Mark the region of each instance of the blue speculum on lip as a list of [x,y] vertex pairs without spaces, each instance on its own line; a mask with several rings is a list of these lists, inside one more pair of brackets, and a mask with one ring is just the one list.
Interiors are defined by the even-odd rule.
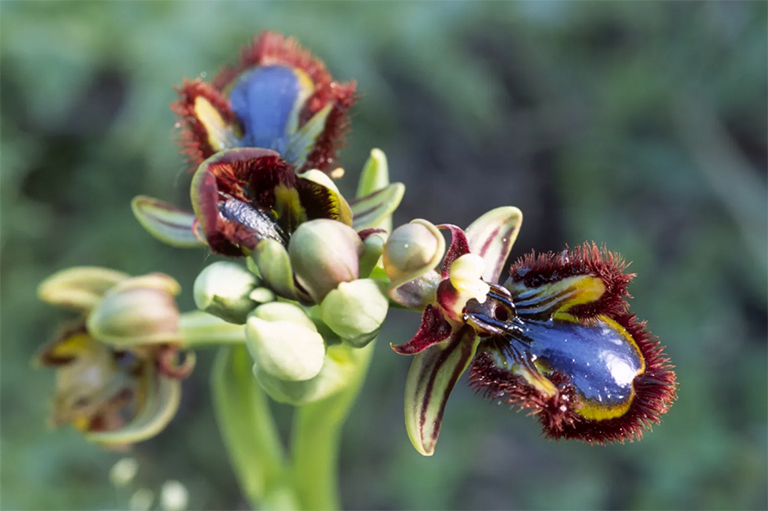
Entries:
[[302,107],[312,93],[314,88],[310,78],[301,70],[283,65],[260,66],[242,74],[232,86],[229,95],[231,107],[242,124],[244,133],[239,145],[243,147],[256,147],[274,150],[281,154],[285,152],[289,139],[297,131]]
[[525,320],[524,311],[520,311],[520,331],[506,340],[515,348],[496,345],[492,352],[497,365],[515,371],[534,369],[546,376],[558,372],[565,376],[580,397],[581,407],[574,411],[586,418],[600,420],[619,416],[626,412],[634,396],[633,379],[644,371],[644,361],[637,346],[624,328],[608,318],[601,318],[586,324],[576,321],[559,320],[551,319],[547,321]]
[[509,290],[495,286],[485,304],[469,309],[468,319],[477,327],[489,333],[487,341],[480,346],[479,351],[488,353],[498,368],[519,376],[544,395],[557,393],[557,386],[550,379],[556,372],[573,388],[579,401],[572,411],[586,419],[601,420],[619,417],[627,412],[635,396],[634,382],[636,377],[644,373],[646,365],[637,343],[623,326],[605,315],[598,315],[585,320],[569,313],[570,308],[596,301],[606,291],[600,278],[585,275],[565,279],[533,288],[527,287],[521,283],[508,284]]

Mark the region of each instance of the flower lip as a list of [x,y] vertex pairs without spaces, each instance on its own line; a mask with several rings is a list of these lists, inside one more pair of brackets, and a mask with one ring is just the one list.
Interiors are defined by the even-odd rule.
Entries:
[[485,396],[527,408],[538,414],[547,435],[553,438],[572,438],[594,443],[631,440],[642,437],[643,430],[653,423],[657,423],[675,398],[675,376],[657,341],[633,315],[626,312],[626,286],[633,276],[622,273],[626,266],[617,255],[586,244],[574,250],[558,254],[530,255],[519,260],[513,267],[503,289],[495,285],[488,304],[469,304],[465,316],[468,322],[487,336],[480,346],[470,373],[470,385]]
[[344,135],[350,124],[346,113],[355,101],[355,82],[339,83],[333,80],[322,62],[303,49],[295,39],[265,31],[243,50],[239,63],[235,66],[225,66],[210,85],[200,80],[184,82],[178,91],[180,98],[171,108],[179,117],[182,129],[181,143],[193,164],[197,165],[218,151],[238,147],[254,146],[278,150],[288,163],[300,171],[315,168],[329,173],[335,163],[335,155],[344,143]]
[[297,176],[291,167],[274,151],[256,148],[223,150],[202,163],[193,177],[191,192],[193,208],[208,243],[214,251],[226,255],[243,256],[243,248],[253,250],[260,240],[271,239],[287,245],[291,235],[301,223],[311,219],[327,218],[351,224],[352,220],[348,205],[335,189],[322,182],[312,172]]

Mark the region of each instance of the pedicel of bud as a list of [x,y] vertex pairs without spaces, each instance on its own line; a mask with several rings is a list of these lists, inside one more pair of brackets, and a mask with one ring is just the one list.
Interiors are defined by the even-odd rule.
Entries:
[[358,235],[352,228],[340,222],[326,219],[318,219],[301,224],[292,236],[288,249],[291,265],[298,282],[316,303],[320,303],[326,295],[341,283],[356,280],[359,276],[359,259],[363,252],[363,244]]
[[179,329],[180,314],[174,298],[180,291],[179,283],[165,274],[154,273],[125,280],[112,287],[92,311],[87,320],[88,331],[97,339],[116,346],[126,346],[175,342],[180,340]]
[[445,240],[437,227],[425,220],[417,219],[394,230],[387,240],[383,254],[383,262],[384,268],[391,281],[387,292],[390,298],[397,303],[409,308],[421,310],[433,301],[440,275],[433,271],[441,261],[445,250]]
[[196,306],[203,311],[235,324],[245,324],[247,317],[259,304],[252,296],[269,299],[268,295],[253,295],[253,292],[259,288],[260,282],[258,278],[244,267],[234,262],[216,262],[205,268],[198,276],[195,281],[193,294]]
[[328,294],[319,307],[322,320],[327,324],[329,328],[351,346],[357,348],[364,347],[374,339],[380,330],[388,311],[388,300],[385,294],[385,285],[373,279],[361,279],[342,283]]
[[248,348],[259,370],[281,380],[296,381],[308,380],[316,376],[322,370],[325,354],[325,344],[315,325],[301,308],[292,304],[280,302],[275,302],[259,306],[246,322],[246,338]]

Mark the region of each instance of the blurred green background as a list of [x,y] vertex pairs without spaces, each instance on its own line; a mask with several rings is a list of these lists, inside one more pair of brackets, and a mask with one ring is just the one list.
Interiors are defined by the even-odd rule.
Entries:
[[[267,28],[293,35],[324,60],[338,79],[357,79],[361,95],[342,162],[348,171],[342,187],[351,191],[370,148],[379,146],[388,154],[392,178],[408,186],[395,224],[418,217],[465,226],[486,210],[507,204],[521,207],[527,218],[512,257],[533,250],[556,250],[588,240],[600,241],[634,261],[633,308],[663,341],[679,372],[680,397],[662,423],[640,443],[602,447],[544,440],[532,418],[483,401],[462,384],[450,401],[436,455],[423,459],[410,445],[403,425],[402,394],[409,361],[392,353],[387,343],[407,340],[418,324],[418,314],[394,313],[379,343],[366,387],[347,424],[341,454],[343,501],[349,509],[767,509],[767,443],[766,150],[767,4],[763,2],[263,3],[211,2],[1,2],[2,161],[2,441],[1,504],[4,509],[125,509],[131,491],[114,492],[106,472],[124,454],[102,451],[67,428],[53,432],[46,425],[54,372],[31,368],[31,355],[67,315],[35,300],[35,285],[50,273],[72,265],[105,265],[136,274],[164,270],[189,290],[197,271],[215,259],[201,251],[177,251],[152,240],[131,217],[129,199],[143,193],[188,205],[188,177],[173,140],[175,120],[168,107],[183,77],[211,76],[255,34]],[[185,382],[182,409],[165,433],[131,451],[141,464],[136,484],[156,491],[165,479],[179,479],[189,488],[192,509],[244,509],[246,505],[236,485],[212,417],[207,381],[212,353],[204,353],[193,377]],[[280,423],[287,429],[290,409],[277,407]],[[181,304],[192,307],[188,293]]]

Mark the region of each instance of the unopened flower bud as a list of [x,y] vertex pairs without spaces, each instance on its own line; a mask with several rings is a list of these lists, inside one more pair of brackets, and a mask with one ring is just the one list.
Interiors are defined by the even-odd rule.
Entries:
[[387,240],[384,250],[383,259],[385,269],[392,282],[412,280],[435,268],[442,257],[445,249],[445,242],[442,235],[435,226],[425,220],[415,220],[409,224],[403,225],[394,230]]
[[110,289],[89,316],[87,322],[88,332],[101,341],[120,346],[173,342],[179,340],[179,312],[174,298],[180,291],[180,286],[176,281],[167,275],[156,273],[123,281]]
[[194,299],[198,309],[216,316],[229,322],[239,324],[244,324],[249,313],[259,305],[252,297],[253,291],[259,287],[259,280],[255,275],[242,266],[233,262],[216,262],[205,268],[196,278],[194,286]]
[[315,325],[299,306],[281,302],[273,302],[259,307],[247,321],[246,328],[247,346],[259,369],[279,379],[291,381],[303,381],[316,377],[322,368],[325,355],[325,344]]
[[322,320],[327,324],[329,328],[351,346],[359,348],[368,344],[378,333],[386,317],[388,309],[388,300],[385,294],[385,286],[373,279],[361,279],[351,282],[341,283],[337,288],[329,293],[320,305],[320,312]]
[[299,283],[316,303],[321,302],[325,296],[342,282],[347,282],[358,279],[359,273],[359,258],[363,251],[363,245],[357,233],[350,227],[340,222],[326,219],[318,219],[301,224],[292,236],[289,246],[290,261],[295,275]]

